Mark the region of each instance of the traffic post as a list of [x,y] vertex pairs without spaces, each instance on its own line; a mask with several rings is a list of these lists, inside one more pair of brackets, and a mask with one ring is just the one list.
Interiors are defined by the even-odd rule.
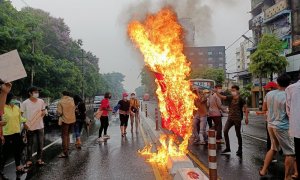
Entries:
[[211,129],[211,130],[208,131],[208,153],[209,171],[209,179],[212,180],[216,180],[218,179],[217,170],[217,165],[216,148],[217,148],[216,141],[216,131]]

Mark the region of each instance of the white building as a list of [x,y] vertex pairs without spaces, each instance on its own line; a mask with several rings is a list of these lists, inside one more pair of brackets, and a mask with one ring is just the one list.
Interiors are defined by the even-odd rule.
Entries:
[[246,39],[242,42],[241,42],[239,47],[236,50],[236,71],[238,72],[248,70],[250,63],[250,49],[252,48],[253,44],[253,40],[251,37],[250,40],[246,40]]

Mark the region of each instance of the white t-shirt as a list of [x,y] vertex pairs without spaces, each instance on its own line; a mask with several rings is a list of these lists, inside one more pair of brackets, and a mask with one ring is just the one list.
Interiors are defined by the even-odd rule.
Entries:
[[28,123],[29,123],[34,120],[34,123],[31,123],[29,130],[33,131],[35,130],[42,129],[44,128],[43,117],[39,116],[41,117],[37,118],[37,120],[35,116],[40,113],[41,113],[42,110],[45,110],[45,104],[43,100],[42,99],[38,99],[37,102],[33,102],[29,99],[26,99],[21,105],[21,112],[22,112],[24,117],[26,118]]

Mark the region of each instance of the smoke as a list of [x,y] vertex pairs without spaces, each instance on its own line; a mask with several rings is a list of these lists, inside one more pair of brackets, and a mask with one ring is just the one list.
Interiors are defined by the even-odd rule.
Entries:
[[213,10],[215,6],[222,6],[231,7],[240,1],[238,0],[165,0],[161,1],[147,0],[143,0],[141,1],[130,5],[124,8],[122,13],[121,13],[119,18],[122,23],[126,26],[130,20],[134,19],[136,20],[140,20],[144,19],[147,14],[155,12],[165,6],[171,6],[175,10],[177,14],[179,19],[189,19],[192,23],[194,27],[194,36],[195,46],[201,46],[214,44],[215,40],[215,34],[213,30],[213,26],[212,24],[213,20],[212,13],[213,15]]

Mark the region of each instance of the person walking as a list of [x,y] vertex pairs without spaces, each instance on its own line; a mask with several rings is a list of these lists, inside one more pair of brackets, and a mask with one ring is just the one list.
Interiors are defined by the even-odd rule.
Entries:
[[63,151],[59,156],[59,158],[66,158],[70,155],[69,154],[70,134],[73,128],[75,121],[76,123],[75,106],[74,100],[72,97],[71,93],[67,92],[68,91],[63,91],[62,93],[62,97],[58,103],[57,108],[57,112],[59,116],[59,124],[61,127],[62,135],[61,133],[62,143],[62,147]]
[[5,141],[3,149],[4,153],[4,159],[1,163],[1,169],[3,169],[5,165],[6,160],[9,155],[9,154],[10,149],[13,153],[16,167],[16,171],[17,175],[19,175],[27,172],[27,171],[21,164],[21,153],[23,149],[21,137],[21,123],[25,123],[26,119],[21,116],[21,112],[18,106],[14,104],[14,96],[12,93],[8,93],[6,101],[6,104],[4,108],[4,114],[3,119],[8,123],[4,126],[3,131],[3,136],[4,134]]
[[235,85],[231,87],[231,94],[230,96],[226,96],[222,95],[216,90],[215,91],[218,97],[229,102],[229,107],[228,118],[225,125],[224,130],[224,135],[226,146],[226,148],[222,151],[222,155],[223,154],[231,152],[229,136],[228,133],[232,126],[236,127],[235,128],[236,134],[238,141],[238,150],[235,155],[241,156],[243,152],[242,151],[242,144],[241,127],[241,123],[243,119],[243,113],[244,111],[246,116],[245,118],[245,122],[247,126],[249,122],[248,117],[248,111],[246,103],[244,99],[242,99],[239,93],[239,86]]
[[299,112],[300,106],[300,72],[299,75],[299,81],[287,87],[286,90],[287,97],[286,102],[286,108],[287,114],[289,118],[289,124],[290,122],[289,130],[290,136],[294,138],[294,144],[296,160],[297,168],[297,172],[299,173],[295,173],[294,178],[296,179],[300,179],[299,175],[300,169],[300,117],[300,110]]
[[140,120],[139,111],[140,105],[138,100],[135,96],[135,93],[131,93],[130,104],[130,112],[131,128],[131,133],[133,133],[133,125],[135,121],[136,133],[138,133],[138,129]]
[[[216,143],[219,144],[223,143],[222,138],[222,113],[220,112],[224,111],[223,109],[221,100],[217,93],[215,93],[209,96],[208,105],[208,112],[209,120],[208,125],[209,123],[209,128],[212,128],[212,121],[214,124],[214,128],[217,133],[216,138]],[[215,87],[215,91],[216,91],[220,94],[222,91],[222,85],[216,85]]]
[[75,146],[77,149],[81,149],[81,138],[80,138],[82,130],[83,124],[85,123],[86,115],[86,108],[85,104],[83,100],[79,95],[76,95],[72,98],[74,99],[75,107],[75,111],[76,121],[74,127],[74,132],[76,140]]
[[[7,94],[10,92],[12,85],[11,83],[6,83],[2,80],[0,78],[0,164],[4,161],[3,150],[3,145],[5,141],[4,139],[2,127],[6,125],[6,122],[1,120],[4,113],[4,108],[6,103]],[[6,175],[5,177],[2,167],[0,170],[0,179],[2,178],[4,180],[8,179]]]
[[[43,156],[44,138],[44,126],[43,117],[44,117],[46,113],[45,108],[45,104],[43,100],[39,98],[39,89],[33,86],[28,89],[28,92],[29,98],[24,101],[21,105],[21,110],[22,116],[26,118],[28,120],[27,121],[24,126],[27,131],[27,154],[26,167],[28,168],[32,166],[33,165],[32,160],[32,154],[33,150],[34,142],[37,144],[37,164],[39,165],[43,165],[45,164],[43,160],[42,161]],[[36,141],[33,140],[36,138]]]
[[[101,102],[101,104],[99,108],[102,112],[102,114],[100,118],[100,122],[101,124],[99,130],[99,136],[97,140],[99,142],[104,142],[108,139],[110,139],[110,137],[111,136],[107,135],[107,131],[109,124],[109,111],[112,111],[109,100],[111,99],[111,95],[108,91],[107,94],[106,92],[104,98]],[[104,134],[102,138],[102,133],[104,129]]]
[[274,155],[281,149],[282,149],[285,156],[285,180],[292,178],[290,173],[293,168],[294,158],[295,152],[294,148],[294,144],[288,132],[289,128],[289,121],[286,109],[286,104],[287,96],[285,92],[286,87],[288,87],[290,83],[290,77],[284,74],[277,78],[278,90],[274,90],[268,93],[265,97],[263,107],[263,111],[268,111],[267,115],[268,125],[268,129],[271,141],[271,148],[266,154],[263,167],[259,171],[260,176],[264,176],[267,174],[269,165],[272,161]]
[[126,131],[128,124],[129,115],[130,111],[130,101],[128,99],[128,95],[125,91],[122,95],[123,98],[118,103],[116,107],[115,109],[114,107],[114,114],[118,108],[119,111],[120,123],[121,136],[124,137],[125,137],[127,133]]

